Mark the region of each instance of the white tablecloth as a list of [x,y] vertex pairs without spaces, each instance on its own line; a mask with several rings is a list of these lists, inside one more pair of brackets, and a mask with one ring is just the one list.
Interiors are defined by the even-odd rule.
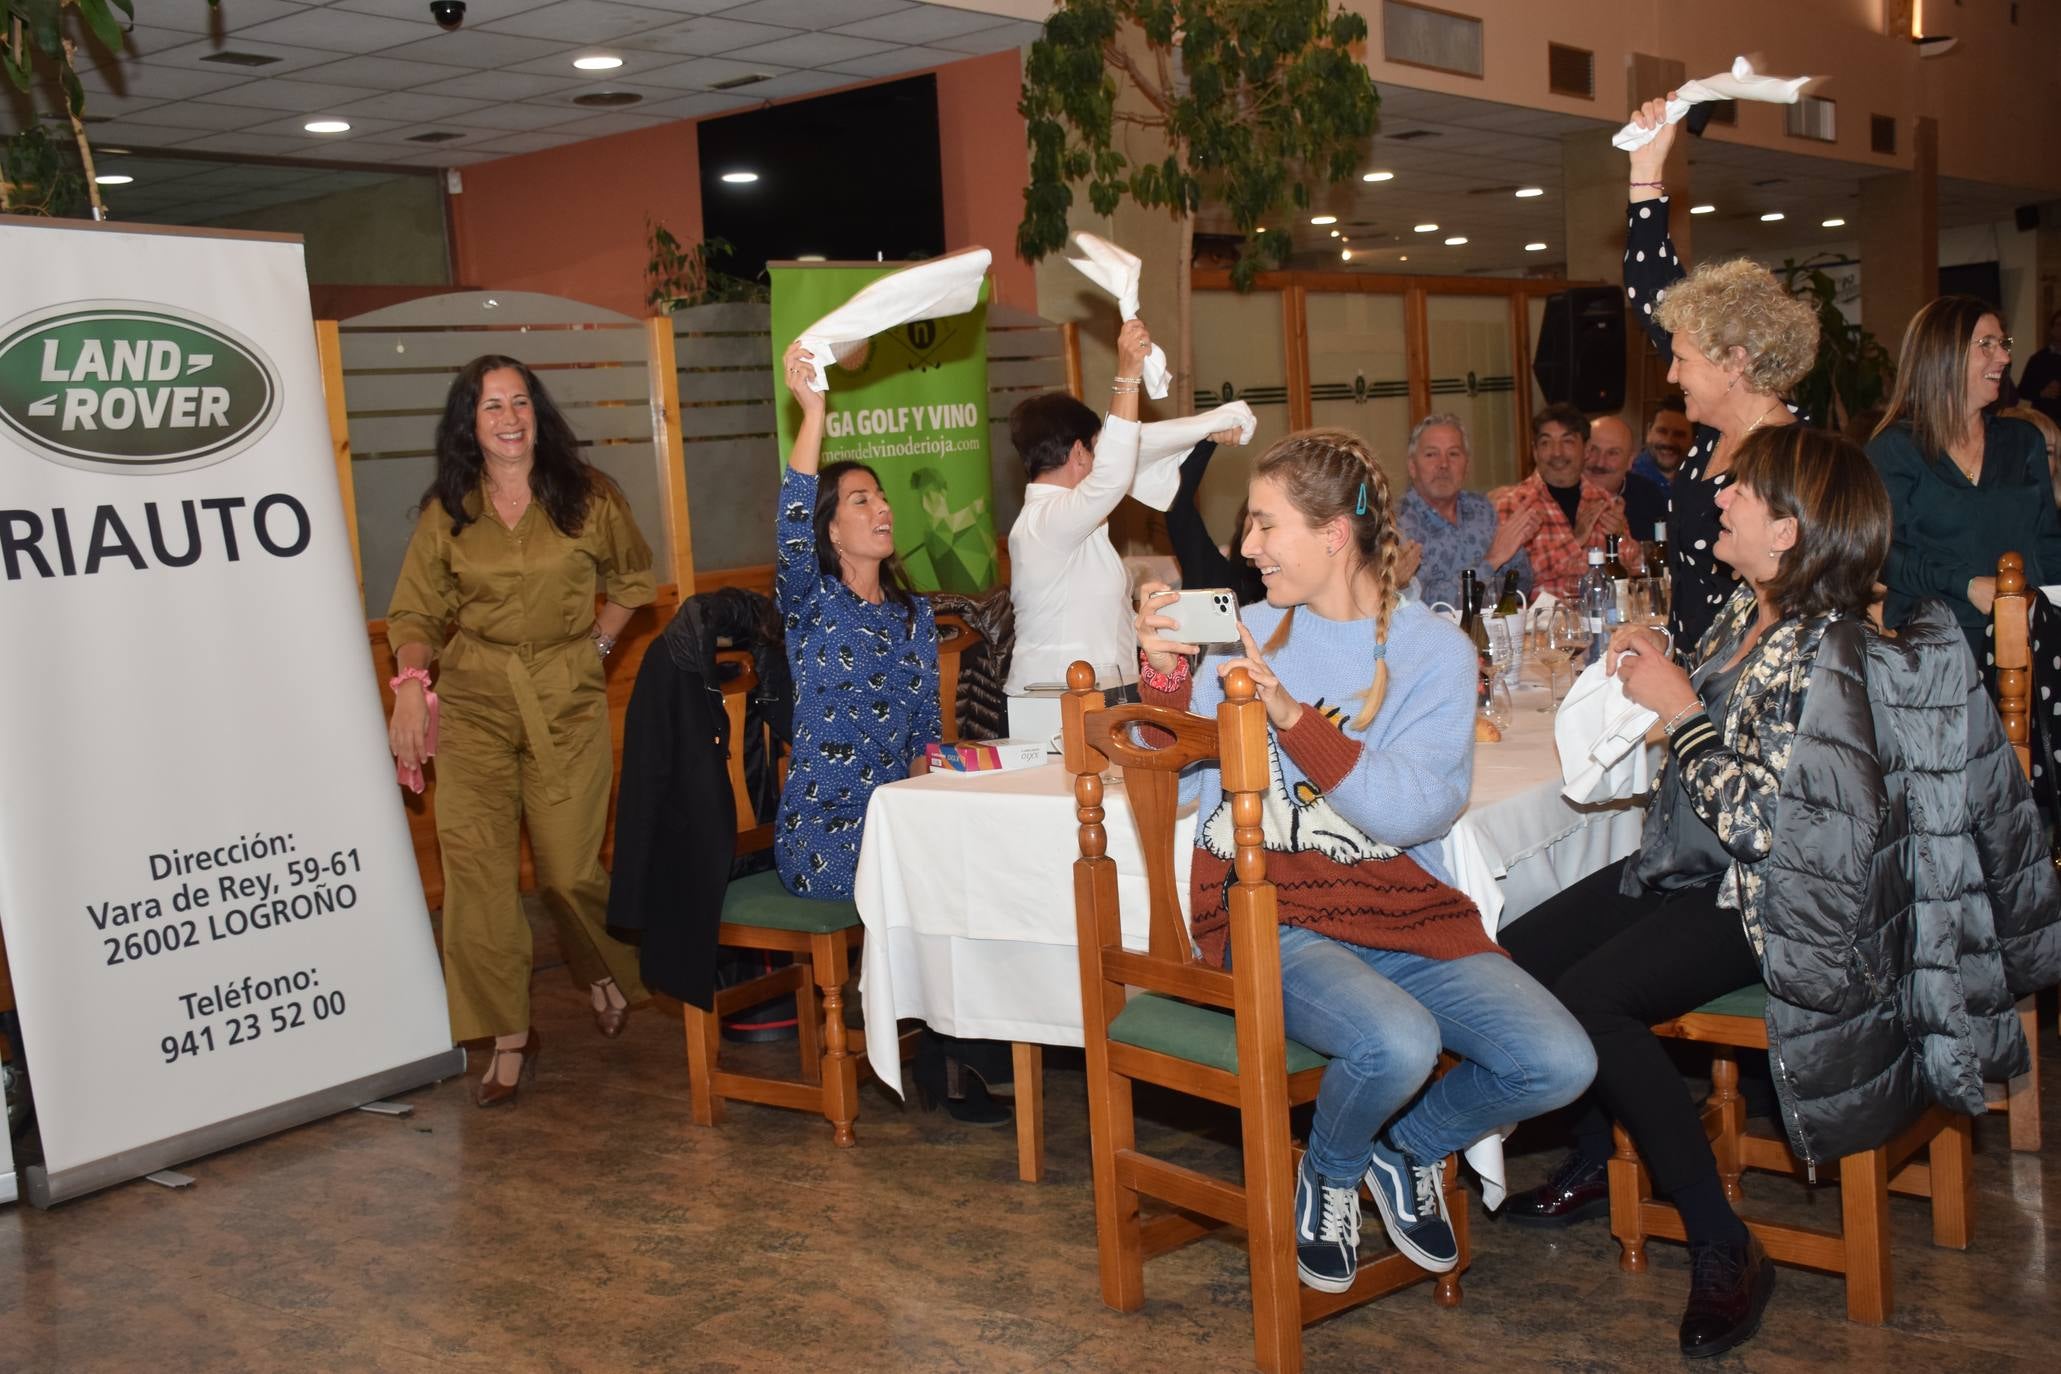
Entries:
[[[869,1028],[913,1017],[951,1036],[1076,1046],[1082,1043],[1072,867],[1079,851],[1070,777],[1056,760],[1040,768],[985,774],[917,777],[879,788],[869,804],[854,896],[867,931],[860,978],[862,1003]],[[1550,717],[1523,701],[1503,741],[1476,747],[1471,806],[1442,844],[1455,884],[1478,904],[1491,934],[1540,901],[1637,847],[1642,812],[1629,805],[1577,808],[1561,799]],[[1126,943],[1142,950],[1147,936],[1147,885],[1132,818],[1120,784],[1104,795],[1109,855],[1117,864]],[[893,1035],[868,1036],[869,1057],[879,1079],[900,1093],[900,1066]],[[1185,910],[1194,821],[1188,815],[1177,838],[1177,878]]]

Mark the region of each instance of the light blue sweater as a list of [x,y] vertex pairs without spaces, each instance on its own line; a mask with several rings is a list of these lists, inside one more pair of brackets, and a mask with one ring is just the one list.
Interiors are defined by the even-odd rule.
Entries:
[[[1329,621],[1304,606],[1297,610],[1288,643],[1269,662],[1283,686],[1307,707],[1327,709],[1347,735],[1365,746],[1349,775],[1325,797],[1341,816],[1371,839],[1401,848],[1442,883],[1453,881],[1437,846],[1465,809],[1470,794],[1478,669],[1474,647],[1455,627],[1418,602],[1405,602],[1392,614],[1386,656],[1390,674],[1383,704],[1364,732],[1351,725],[1375,670],[1373,620]],[[1189,710],[1212,719],[1223,696],[1218,666],[1239,655],[1217,651],[1198,665]],[[1181,797],[1199,802],[1198,819],[1205,822],[1222,800],[1220,769],[1211,764],[1193,769],[1183,778]],[[1261,601],[1239,612],[1257,643],[1264,645],[1286,612]],[[1279,750],[1284,778],[1291,791],[1306,777],[1285,750]]]

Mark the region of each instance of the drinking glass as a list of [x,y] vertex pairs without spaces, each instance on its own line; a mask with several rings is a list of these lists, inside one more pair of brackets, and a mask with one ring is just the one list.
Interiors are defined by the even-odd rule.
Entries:
[[1485,697],[1480,711],[1500,730],[1508,730],[1513,716],[1512,696],[1509,686],[1501,676],[1493,676],[1485,683]]
[[1548,703],[1535,709],[1542,712],[1556,709],[1565,691],[1560,685],[1561,670],[1587,647],[1588,637],[1585,621],[1570,605],[1560,604],[1552,608],[1539,632],[1531,656],[1545,668],[1548,680]]
[[1627,589],[1628,623],[1663,629],[1668,623],[1669,611],[1666,584],[1660,576],[1640,576],[1630,580]]

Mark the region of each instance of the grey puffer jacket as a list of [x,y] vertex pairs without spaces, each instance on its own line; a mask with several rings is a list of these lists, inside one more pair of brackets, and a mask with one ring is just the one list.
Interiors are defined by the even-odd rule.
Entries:
[[1971,1115],[1984,1111],[1983,1082],[2023,1072],[2028,1056],[2013,1000],[2061,980],[2061,894],[2040,817],[1956,623],[1941,603],[1928,600],[1891,639],[1851,621],[1834,622],[1821,640],[1780,792],[1772,851],[1758,865],[1768,1029],[1777,1089],[1790,1142],[1807,1162],[1831,1159],[1886,1143],[1935,1103]]

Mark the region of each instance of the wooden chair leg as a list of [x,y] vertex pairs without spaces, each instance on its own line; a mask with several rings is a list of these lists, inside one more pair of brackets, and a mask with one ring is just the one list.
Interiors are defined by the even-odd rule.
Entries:
[[1725,1197],[1735,1205],[1743,1199],[1740,1140],[1745,1124],[1744,1102],[1738,1090],[1738,1066],[1734,1051],[1728,1045],[1714,1048],[1712,1068],[1712,1106],[1717,1118],[1717,1131],[1712,1144]]
[[1266,1102],[1248,1088],[1240,1108],[1243,1143],[1243,1191],[1247,1209],[1247,1245],[1255,1345],[1254,1365],[1266,1374],[1299,1374],[1302,1364],[1300,1279],[1295,1258],[1294,1196],[1298,1163],[1292,1143],[1285,1095]]
[[844,1020],[843,987],[848,977],[848,945],[844,931],[811,936],[812,974],[820,991],[825,1045],[821,1078],[824,1114],[832,1125],[835,1145],[848,1148],[856,1143],[854,1124],[857,1112],[857,1064],[849,1049],[849,1036]]
[[1096,1042],[1090,1041],[1088,1091],[1091,1132],[1091,1160],[1100,1281],[1105,1305],[1116,1311],[1133,1312],[1144,1306],[1143,1263],[1139,1193],[1118,1181],[1116,1155],[1136,1149],[1136,1135],[1130,1082],[1107,1070],[1106,1052],[1098,1055]]
[[812,976],[800,980],[795,991],[797,1036],[802,1082],[820,1085],[822,1072],[821,1009]]
[[1972,1119],[1957,1112],[1942,1113],[1944,1124],[1928,1145],[1929,1176],[1934,1245],[1947,1248],[1966,1249],[1972,1238]]
[[1448,1156],[1444,1165],[1442,1185],[1453,1226],[1460,1262],[1453,1270],[1439,1276],[1434,1285],[1434,1300],[1438,1306],[1449,1309],[1459,1306],[1463,1298],[1461,1276],[1471,1261],[1468,1231],[1469,1219],[1468,1210],[1469,1196],[1460,1181],[1457,1156]]
[[2030,1054],[2029,1072],[2009,1081],[2007,1098],[2010,1147],[2015,1151],[2038,1152],[2042,1145],[2040,1088],[2040,1044],[2036,997],[2028,996],[2017,1004]]
[[1839,1163],[1848,1319],[1877,1326],[1885,1321],[1893,1305],[1893,1280],[1888,1229],[1888,1175],[1886,1150],[1880,1149],[1844,1156]]
[[1621,1246],[1620,1269],[1626,1272],[1643,1272],[1647,1267],[1642,1207],[1649,1190],[1646,1171],[1627,1132],[1620,1126],[1613,1125],[1615,1151],[1607,1166],[1611,1232]]
[[1012,1047],[1014,1085],[1014,1109],[1020,1182],[1035,1183],[1041,1180],[1044,1160],[1044,1120],[1042,1066],[1042,1045],[1017,1041]]
[[686,1051],[690,1080],[691,1107],[694,1120],[704,1126],[716,1126],[722,1118],[722,1100],[715,1090],[715,1076],[718,1070],[718,1049],[720,1042],[720,1023],[715,1013],[684,1005]]

